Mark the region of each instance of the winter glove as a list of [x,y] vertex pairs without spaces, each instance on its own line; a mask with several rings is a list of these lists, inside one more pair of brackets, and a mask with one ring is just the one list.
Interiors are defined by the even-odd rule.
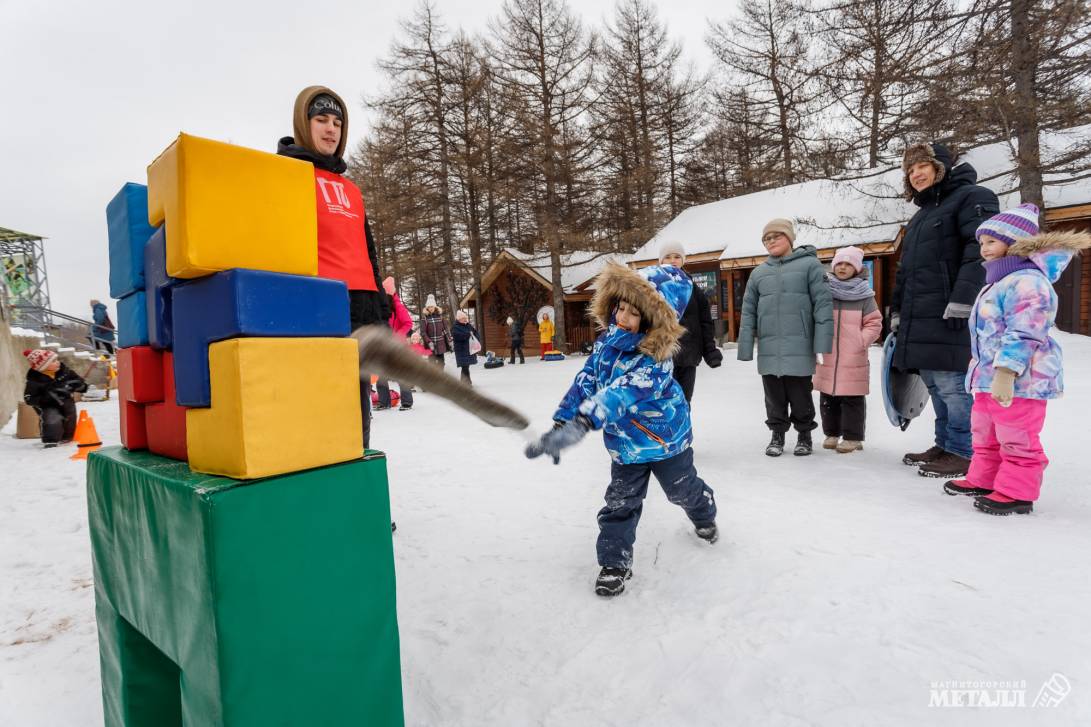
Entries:
[[822,365],[824,364],[824,358],[823,354],[819,353],[816,353],[815,356],[817,365],[821,366]]
[[711,368],[717,368],[722,364],[723,356],[719,349],[716,349],[705,356],[705,363]]
[[553,429],[541,436],[538,442],[527,445],[525,452],[526,457],[532,459],[544,454],[549,454],[553,459],[554,464],[559,464],[561,451],[579,442],[592,427],[591,421],[583,415],[579,415],[571,421],[565,423],[555,422]]
[[1000,405],[1006,408],[1011,406],[1014,395],[1014,383],[1016,376],[1015,372],[1006,368],[1001,367],[995,369],[993,381],[991,388],[991,397]]
[[890,332],[895,334],[898,330],[900,325],[900,315],[897,311],[891,314],[889,325]]
[[947,305],[943,314],[943,318],[948,328],[955,331],[962,330],[967,327],[967,321],[972,310],[970,305],[952,302]]

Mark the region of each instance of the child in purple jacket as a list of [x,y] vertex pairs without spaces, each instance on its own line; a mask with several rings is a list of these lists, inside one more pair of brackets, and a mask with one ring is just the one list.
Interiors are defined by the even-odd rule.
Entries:
[[1063,394],[1062,347],[1049,335],[1055,320],[1058,299],[1052,286],[1079,250],[1091,247],[1091,235],[1075,232],[1039,233],[1039,208],[1026,203],[988,219],[975,231],[986,270],[986,284],[977,297],[969,321],[972,357],[966,379],[966,388],[974,397],[971,419],[973,455],[966,479],[948,482],[944,489],[950,495],[973,495],[975,508],[989,515],[1029,514],[1040,492],[1043,472],[1048,463],[1039,439],[1046,412],[1046,402]]

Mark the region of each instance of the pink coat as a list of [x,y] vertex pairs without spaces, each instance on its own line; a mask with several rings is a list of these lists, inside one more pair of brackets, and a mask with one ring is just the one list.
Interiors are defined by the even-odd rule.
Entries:
[[869,372],[868,347],[877,341],[881,333],[882,317],[874,297],[856,301],[833,300],[833,318],[835,329],[833,352],[823,355],[823,363],[816,368],[813,386],[823,393],[834,396],[858,396],[869,394]]
[[400,336],[407,336],[413,327],[413,322],[410,313],[401,301],[398,294],[391,295],[392,301],[392,314],[389,320],[389,325],[393,329],[394,333]]

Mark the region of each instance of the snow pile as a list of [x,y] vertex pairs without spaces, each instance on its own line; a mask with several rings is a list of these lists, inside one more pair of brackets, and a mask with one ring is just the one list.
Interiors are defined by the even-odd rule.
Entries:
[[[377,412],[373,444],[388,451],[394,517],[406,716],[409,725],[608,725],[662,727],[678,725],[1070,725],[1091,723],[1091,631],[1085,623],[1091,602],[1087,565],[1091,539],[1084,413],[1091,407],[1091,339],[1060,334],[1066,357],[1067,397],[1051,404],[1043,439],[1052,462],[1035,514],[1000,519],[975,512],[969,499],[943,496],[940,481],[921,478],[899,458],[931,444],[930,419],[914,422],[905,434],[887,425],[879,397],[872,393],[866,450],[845,456],[823,450],[808,458],[766,458],[762,387],[754,366],[728,357],[720,369],[699,368],[694,408],[695,462],[719,499],[721,540],[712,547],[697,540],[682,513],[652,484],[638,535],[633,578],[625,594],[612,602],[594,597],[596,514],[610,474],[600,436],[592,434],[557,465],[523,458],[524,437],[490,428],[424,393],[410,412]],[[102,724],[82,462],[12,437],[9,424],[0,443],[0,725],[62,727]],[[541,432],[583,358],[472,371],[476,386],[531,414]],[[929,707],[959,698],[945,682],[1026,682],[1025,708]],[[1055,673],[1063,674],[1073,688],[1057,708],[1031,709],[1041,685]],[[116,402],[86,405],[107,445],[118,443]]]

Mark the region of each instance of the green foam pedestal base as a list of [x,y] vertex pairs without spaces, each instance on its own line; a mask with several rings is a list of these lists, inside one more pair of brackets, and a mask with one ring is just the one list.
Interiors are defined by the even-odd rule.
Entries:
[[270,727],[274,725],[404,725],[389,498],[384,456],[372,451],[362,460],[262,480],[242,481],[193,473],[186,464],[147,453],[107,447],[89,455],[87,483],[106,727]]

